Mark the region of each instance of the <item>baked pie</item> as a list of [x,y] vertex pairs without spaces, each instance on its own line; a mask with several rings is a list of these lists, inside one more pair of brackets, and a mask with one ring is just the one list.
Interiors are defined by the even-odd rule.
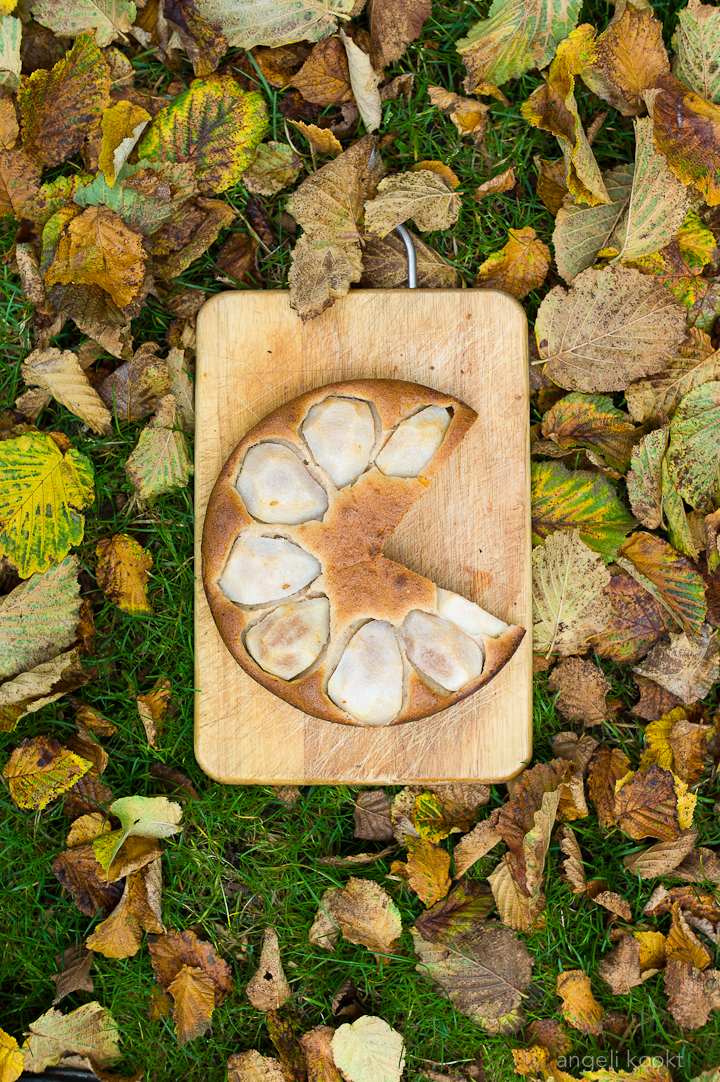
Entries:
[[203,580],[211,611],[226,646],[245,671],[270,691],[307,714],[347,725],[383,726],[421,719],[444,709],[487,684],[512,656],[526,632],[495,617],[467,599],[382,556],[383,545],[476,420],[476,413],[459,399],[416,384],[391,380],[356,380],[325,386],[295,398],[260,420],[244,437],[227,460],[209,499],[202,541]]

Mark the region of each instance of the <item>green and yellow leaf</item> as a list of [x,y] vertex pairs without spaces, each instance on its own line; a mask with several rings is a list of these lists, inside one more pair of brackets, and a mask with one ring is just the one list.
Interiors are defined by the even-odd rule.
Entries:
[[161,399],[155,414],[140,435],[137,446],[128,459],[125,467],[127,476],[141,499],[150,499],[164,494],[172,489],[185,486],[194,469],[187,436],[179,427],[178,402],[174,395],[168,394]]
[[680,402],[670,423],[670,441],[667,454],[668,465],[681,496],[694,508],[705,513],[712,512],[720,503],[720,381],[706,383],[688,393]]
[[119,101],[105,110],[101,119],[102,141],[98,161],[99,169],[104,175],[108,185],[113,186],[120,170],[125,163],[151,118],[146,110],[128,101]]
[[543,283],[550,265],[551,253],[546,244],[537,238],[535,231],[531,226],[518,230],[509,229],[509,242],[500,250],[493,253],[479,266],[475,287],[499,289],[509,293],[518,299],[522,299],[531,291],[540,287]]
[[720,11],[715,7],[697,0],[689,0],[687,6],[679,10],[677,26],[672,39],[672,46],[677,54],[673,63],[673,72],[677,79],[703,99],[716,103],[720,101],[720,65],[716,64],[720,49]]
[[720,174],[717,169],[717,156],[720,143],[720,106],[697,96],[671,76],[663,78],[661,88],[647,91],[645,95],[654,124],[654,140],[656,149],[667,158],[669,167],[681,183],[694,186],[704,197],[709,206],[720,205]]
[[64,0],[60,5],[53,0],[34,0],[32,7],[33,16],[39,23],[50,28],[57,36],[74,38],[88,31],[94,31],[96,43],[103,48],[119,38],[127,41],[126,34],[131,28],[136,17],[136,5],[128,0]]
[[592,639],[603,631],[611,616],[610,602],[603,591],[610,581],[610,575],[601,559],[582,542],[577,531],[559,532],[550,535],[544,544],[537,547],[533,553],[533,644],[535,652],[549,656],[553,653],[565,656],[584,652]]
[[607,28],[595,42],[589,64],[581,72],[582,79],[591,90],[626,116],[644,115],[645,107],[642,95],[645,89],[654,85],[658,77],[669,72],[669,64],[662,37],[662,24],[654,14],[651,6],[642,0],[630,1],[616,6],[616,13]]
[[608,561],[614,557],[627,534],[635,524],[635,520],[620,500],[614,487],[604,476],[586,471],[570,471],[560,462],[534,462],[532,466],[532,527],[534,544],[540,543],[556,530],[578,530],[582,541],[601,554]]
[[53,658],[74,641],[80,616],[81,602],[77,577],[78,561],[76,557],[70,556],[43,574],[35,574],[0,600],[0,680],[34,667]]
[[707,611],[704,581],[688,559],[680,554],[665,541],[655,535],[639,532],[630,536],[617,554],[617,562],[660,602],[677,622],[688,632],[700,631]]
[[609,397],[572,392],[555,404],[545,415],[542,422],[542,435],[556,443],[562,449],[577,447],[595,448],[609,465],[623,472],[627,470],[635,439],[634,435],[635,429],[627,414],[616,408]]
[[24,740],[11,754],[3,770],[3,776],[8,780],[11,798],[19,808],[41,810],[51,801],[69,789],[91,769],[92,764],[70,751],[52,737],[37,736]]
[[634,169],[632,165],[621,165],[603,174],[603,178],[610,202],[589,206],[567,194],[557,212],[556,223],[552,238],[558,271],[569,285],[578,274],[594,264],[601,249],[606,248],[617,225],[625,212],[631,195]]

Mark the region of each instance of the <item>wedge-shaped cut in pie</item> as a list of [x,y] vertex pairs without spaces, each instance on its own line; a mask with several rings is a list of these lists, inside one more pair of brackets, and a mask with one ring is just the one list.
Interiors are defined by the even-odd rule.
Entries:
[[223,640],[237,662],[264,687],[306,713],[342,724],[380,726],[417,720],[442,710],[486,685],[514,654],[525,632],[384,556],[381,550],[409,508],[423,493],[477,418],[473,410],[455,398],[416,384],[387,380],[358,380],[323,387],[294,399],[261,420],[236,447],[219,476],[208,505],[202,543],[203,578],[211,610]]

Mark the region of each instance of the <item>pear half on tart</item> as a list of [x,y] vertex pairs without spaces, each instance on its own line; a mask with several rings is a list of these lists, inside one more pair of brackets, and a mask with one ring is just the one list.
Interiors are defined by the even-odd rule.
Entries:
[[476,420],[476,412],[456,398],[410,382],[377,379],[336,382],[299,396],[266,416],[246,434],[229,457],[216,482],[208,504],[202,540],[203,581],[214,620],[229,651],[246,672],[267,689],[305,713],[344,725],[383,726],[418,720],[442,710],[486,685],[512,657],[526,631],[505,623],[467,599],[382,556],[383,545]]

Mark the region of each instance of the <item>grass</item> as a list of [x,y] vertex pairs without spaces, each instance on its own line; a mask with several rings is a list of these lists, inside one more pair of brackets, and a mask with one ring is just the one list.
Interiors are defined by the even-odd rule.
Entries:
[[[454,1010],[437,989],[418,976],[407,930],[399,957],[378,964],[366,949],[341,941],[332,955],[308,944],[307,933],[324,889],[347,882],[347,871],[317,863],[325,855],[348,855],[373,846],[353,840],[353,789],[307,786],[296,806],[283,805],[271,786],[223,788],[202,775],[192,753],[192,503],[190,489],[163,498],[147,509],[136,506],[122,468],[137,438],[137,427],[120,428],[108,438],[96,438],[60,407],[50,406],[41,417],[42,428],[65,431],[96,466],[96,505],[87,516],[85,541],[80,549],[84,588],[93,600],[97,627],[96,654],[85,664],[92,679],[80,694],[113,720],[119,732],[106,743],[111,759],[104,778],[117,796],[163,792],[149,769],[158,761],[180,768],[194,783],[200,799],[185,801],[183,834],[165,843],[163,915],[167,928],[195,928],[211,939],[232,965],[235,990],[214,1016],[211,1034],[178,1050],[169,1018],[151,1021],[148,1010],[154,979],[147,950],[124,962],[94,958],[95,997],[112,1011],[122,1031],[125,1073],[144,1066],[150,1082],[221,1081],[229,1054],[250,1048],[274,1053],[262,1017],[247,1001],[243,988],[256,965],[264,926],[276,925],[301,1030],[333,1022],[331,1000],[343,981],[351,977],[369,1008],[408,1036],[408,1080],[422,1077],[424,1068],[478,1061],[492,1082],[515,1078],[511,1052],[522,1040],[491,1035]],[[412,99],[387,103],[382,130],[394,136],[383,152],[389,169],[406,169],[421,159],[441,159],[458,174],[465,197],[457,229],[427,238],[458,269],[463,286],[471,285],[478,265],[507,239],[507,229],[530,225],[549,243],[554,220],[534,192],[534,156],[558,157],[555,139],[524,124],[518,108],[540,81],[529,75],[506,87],[510,105],[494,105],[485,149],[475,148],[427,103],[428,85],[461,90],[462,68],[453,44],[487,9],[488,4],[438,4],[420,39],[390,71],[416,73]],[[634,1020],[629,1037],[603,1041],[573,1032],[576,1075],[613,1049],[622,1065],[626,1055],[682,1056],[674,1077],[686,1080],[717,1064],[720,1013],[698,1033],[684,1033],[666,1012],[661,974],[626,996],[614,997],[597,974],[597,962],[610,948],[605,911],[572,895],[558,874],[560,850],[554,842],[549,857],[546,924],[526,938],[536,964],[525,1006],[530,1019],[557,1016],[556,980],[559,969],[582,968],[590,973],[594,994],[608,1010],[622,1010]],[[49,866],[63,846],[68,824],[60,801],[34,817],[15,808],[3,787],[0,904],[2,944],[0,1011],[4,1027],[18,1036],[51,1005],[57,953],[85,940],[93,925],[63,893]],[[97,590],[93,579],[97,539],[128,531],[154,554],[150,593],[155,614],[147,619],[126,617]],[[602,877],[640,912],[653,887],[623,872],[621,857],[642,847],[618,833],[605,834],[593,814],[572,824],[589,860],[588,874]],[[30,346],[30,311],[7,264],[2,264],[0,408],[10,408],[22,387],[18,366]],[[174,707],[157,750],[148,750],[134,701],[161,677],[172,681]],[[61,740],[74,729],[71,705],[61,700],[22,720],[18,732],[0,735],[3,759],[22,737],[48,732]],[[603,169],[632,158],[632,123],[610,109],[594,148]],[[569,725],[556,715],[545,675],[538,676],[535,699],[535,760],[551,759],[551,736]],[[387,885],[408,927],[422,911],[420,902],[397,882],[386,880],[390,859],[353,871]],[[135,342],[164,341],[173,316],[151,297],[133,326]],[[269,289],[286,284],[292,239],[280,237],[276,249],[260,253],[260,276]],[[474,187],[512,162],[520,180],[520,193],[474,202]],[[623,714],[602,729],[602,738],[622,747],[637,765],[643,730]],[[717,784],[702,786],[696,817],[701,843],[717,842]],[[212,293],[224,287],[213,276],[215,246],[186,271],[178,283]],[[635,699],[628,670],[600,661],[625,706]],[[152,54],[141,54],[135,66],[149,86],[170,75]],[[240,185],[225,194],[240,216],[218,241],[248,229],[243,219],[246,194]],[[613,10],[608,3],[592,0],[583,9],[580,19],[604,28]],[[286,138],[276,91],[269,92],[274,137]],[[586,122],[604,106],[581,89],[577,96]],[[669,39],[680,2],[673,0],[658,9]],[[75,347],[82,338],[68,322],[54,344]],[[498,858],[491,853],[470,872],[476,879],[486,876]],[[276,223],[288,193],[264,202]],[[66,1011],[90,998],[76,993],[61,1004]],[[494,786],[491,808],[504,801],[505,787]],[[532,319],[541,296],[531,295],[525,308]],[[669,917],[648,922],[666,931]],[[8,226],[3,238],[8,249],[14,233]]]

